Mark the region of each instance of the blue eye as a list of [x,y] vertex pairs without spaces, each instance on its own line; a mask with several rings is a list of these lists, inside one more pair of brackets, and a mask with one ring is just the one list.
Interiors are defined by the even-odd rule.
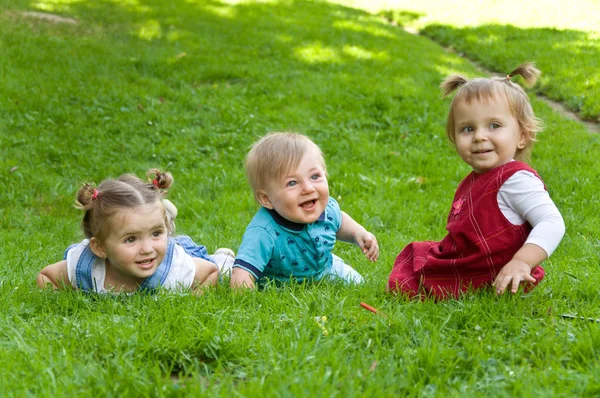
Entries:
[[314,174],[311,176],[311,180],[313,180],[314,181],[319,179],[321,175],[317,173],[318,174]]
[[291,181],[287,183],[287,187],[288,186],[292,187],[297,185],[297,182],[295,181]]
[[474,131],[474,129],[472,127],[468,126],[467,127],[463,127],[461,130],[461,132],[469,133]]

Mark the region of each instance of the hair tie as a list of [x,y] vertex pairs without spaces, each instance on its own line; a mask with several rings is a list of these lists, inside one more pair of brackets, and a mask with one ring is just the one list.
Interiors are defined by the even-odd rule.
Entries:
[[97,189],[93,189],[93,193],[91,199],[93,200],[97,199],[98,195],[99,195],[99,191]]
[[157,178],[156,178],[152,180],[152,184],[156,187],[158,188],[159,187],[159,183]]

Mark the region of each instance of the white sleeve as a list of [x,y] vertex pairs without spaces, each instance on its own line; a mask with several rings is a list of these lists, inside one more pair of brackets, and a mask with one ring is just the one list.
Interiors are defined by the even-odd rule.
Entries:
[[549,258],[557,247],[565,233],[565,227],[563,219],[559,211],[547,192],[544,188],[542,181],[529,171],[519,171],[508,179],[499,190],[497,198],[500,209],[506,218],[514,225],[518,225],[528,222],[533,228],[525,243],[535,244],[545,250]]

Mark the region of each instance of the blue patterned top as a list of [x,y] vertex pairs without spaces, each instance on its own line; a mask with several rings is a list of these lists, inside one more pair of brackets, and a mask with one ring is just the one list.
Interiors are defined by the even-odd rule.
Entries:
[[299,282],[306,280],[319,280],[324,275],[329,273],[332,265],[332,252],[336,239],[336,234],[341,226],[342,215],[338,202],[330,197],[325,210],[318,220],[310,224],[301,224],[292,222],[284,218],[274,211],[263,207],[256,214],[246,229],[233,267],[240,267],[251,273],[259,281],[266,279],[271,279],[282,282],[288,282],[293,279]]

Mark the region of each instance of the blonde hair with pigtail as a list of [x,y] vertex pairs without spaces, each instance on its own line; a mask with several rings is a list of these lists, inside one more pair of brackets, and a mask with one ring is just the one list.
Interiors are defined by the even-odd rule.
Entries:
[[531,63],[527,62],[520,65],[508,75],[469,79],[461,75],[453,75],[446,78],[440,86],[444,98],[457,89],[457,93],[452,100],[447,120],[446,131],[451,142],[455,143],[454,112],[456,104],[464,102],[469,103],[473,101],[489,101],[499,96],[505,98],[513,115],[517,120],[526,140],[525,148],[517,149],[515,159],[525,161],[529,160],[530,154],[538,132],[542,131],[542,123],[535,115],[531,106],[528,95],[521,86],[510,79],[517,75],[522,76],[526,83],[531,86],[535,84],[541,72]]
[[[97,237],[102,239],[107,233],[108,220],[120,209],[129,209],[158,202],[165,208],[162,199],[173,182],[172,174],[155,169],[149,169],[146,174],[149,181],[145,182],[134,174],[125,174],[115,179],[108,179],[103,181],[97,186],[93,183],[85,183],[77,192],[75,203],[75,207],[84,211],[82,223],[82,230],[87,238]],[[165,212],[167,227],[173,224]]]

